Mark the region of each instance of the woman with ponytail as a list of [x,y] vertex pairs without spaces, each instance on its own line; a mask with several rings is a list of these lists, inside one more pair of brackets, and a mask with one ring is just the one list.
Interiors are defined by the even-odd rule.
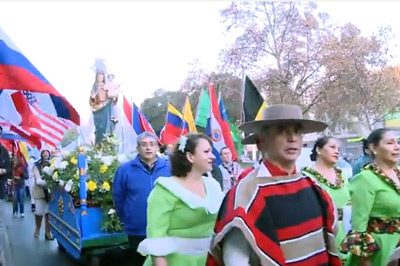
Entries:
[[[324,136],[317,140],[312,150],[310,157],[311,161],[315,162],[314,166],[304,168],[302,172],[316,181],[331,197],[337,209],[339,223],[338,224],[338,231],[335,239],[338,248],[346,235],[345,228],[343,221],[343,209],[350,204],[350,196],[347,179],[343,175],[342,170],[335,166],[339,158],[339,150],[340,146],[337,140],[332,137]],[[346,257],[346,254],[340,253],[340,256],[343,261]]]

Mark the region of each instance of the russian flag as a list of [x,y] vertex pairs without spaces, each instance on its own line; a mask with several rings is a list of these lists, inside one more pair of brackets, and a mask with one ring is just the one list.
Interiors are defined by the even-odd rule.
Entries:
[[218,165],[222,163],[220,155],[220,150],[225,147],[229,147],[231,149],[232,155],[235,154],[237,158],[235,149],[229,146],[229,135],[232,140],[230,133],[230,129],[227,131],[226,127],[223,121],[226,117],[225,109],[222,104],[222,107],[224,118],[222,117],[219,104],[216,95],[214,85],[210,85],[209,87],[210,103],[211,107],[206,129],[206,133],[211,139],[213,146],[213,153],[216,158],[216,164]]
[[166,122],[160,133],[160,138],[162,143],[167,144],[175,144],[178,140],[180,136],[185,135],[189,132],[189,127],[187,123],[184,119],[182,114],[170,103],[168,103],[167,109]]
[[80,122],[80,118],[78,113],[72,106],[47,80],[23,54],[0,27],[0,94],[6,89],[20,91],[28,91],[37,93],[37,95],[41,94],[41,97],[35,96],[38,98],[42,98],[43,106],[41,106],[42,110],[47,111],[53,111],[50,114],[56,115],[58,117],[70,120],[79,126]]

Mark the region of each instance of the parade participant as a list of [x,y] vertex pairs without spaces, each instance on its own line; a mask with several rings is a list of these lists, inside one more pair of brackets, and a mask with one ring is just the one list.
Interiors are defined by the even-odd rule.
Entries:
[[40,159],[36,162],[32,170],[34,178],[33,196],[35,200],[35,228],[34,237],[37,238],[39,237],[43,216],[45,217],[45,240],[52,240],[54,239],[50,232],[49,213],[48,215],[49,209],[50,193],[47,186],[47,182],[42,178],[43,168],[50,165],[49,161],[51,154],[49,150],[42,150],[40,155]]
[[352,232],[347,236],[342,245],[342,251],[351,253],[346,265],[387,265],[394,250],[400,239],[400,169],[396,166],[400,153],[400,147],[397,142],[397,138],[394,132],[386,128],[380,128],[371,132],[367,139],[368,146],[372,153],[373,159],[373,163],[366,166],[358,175],[354,176],[350,182],[350,190],[352,205]]
[[147,214],[148,218],[147,237],[139,246],[139,252],[148,257],[144,265],[153,265],[157,266],[166,265],[180,266],[197,265],[205,265],[208,250],[210,243],[212,231],[220,205],[224,195],[218,183],[210,176],[204,177],[202,173],[211,171],[215,157],[212,152],[211,140],[203,134],[190,134],[181,137],[177,146],[171,157],[171,165],[172,177],[158,179],[155,187],[149,197]]
[[222,162],[219,166],[220,169],[223,177],[223,191],[226,192],[233,186],[237,183],[238,179],[238,176],[242,173],[242,169],[238,162],[234,162],[232,159],[232,153],[228,147],[224,147],[220,150],[220,154],[222,161]]
[[[315,143],[310,156],[311,161],[315,162],[314,166],[304,168],[302,173],[310,177],[320,185],[331,197],[337,209],[339,223],[338,224],[338,230],[336,236],[336,242],[338,249],[346,234],[345,227],[343,221],[344,208],[349,208],[350,200],[350,195],[347,178],[345,178],[341,170],[335,166],[339,158],[340,146],[338,142],[335,138],[325,136],[319,138]],[[346,255],[339,253],[342,260],[346,259]]]
[[149,132],[143,132],[137,138],[137,149],[139,153],[134,159],[121,165],[116,172],[113,187],[113,197],[117,213],[124,226],[124,230],[128,236],[129,243],[134,255],[133,261],[134,265],[142,265],[145,258],[136,251],[139,243],[146,238],[146,228],[147,222],[146,217],[147,199],[154,186],[155,181],[161,176],[170,176],[170,169],[168,161],[157,156],[158,148],[158,140],[156,136]]
[[270,106],[263,111],[263,119],[244,123],[240,128],[247,133],[257,133],[265,160],[256,167],[233,188],[228,192],[222,204],[215,227],[215,232],[207,265],[223,265],[227,266],[236,265],[341,265],[334,242],[335,212],[334,206],[328,194],[324,191],[310,178],[301,174],[296,171],[296,160],[300,154],[302,146],[302,134],[321,131],[326,128],[326,124],[318,121],[304,119],[300,106],[283,104]]
[[24,218],[24,204],[25,184],[25,180],[28,179],[27,165],[26,164],[22,158],[18,156],[14,156],[13,171],[13,185],[12,183],[13,189],[13,195],[12,199],[13,205],[13,216],[14,218],[18,217],[18,211],[19,213],[21,218]]
[[354,163],[352,168],[352,172],[353,176],[354,176],[361,172],[362,168],[366,165],[371,163],[373,160],[373,156],[372,158],[371,152],[368,146],[366,138],[362,140],[362,145],[363,153]]
[[[6,181],[11,175],[11,162],[9,154],[6,148],[0,143],[0,202],[5,200],[6,194]],[[2,127],[0,127],[0,136],[2,133]]]

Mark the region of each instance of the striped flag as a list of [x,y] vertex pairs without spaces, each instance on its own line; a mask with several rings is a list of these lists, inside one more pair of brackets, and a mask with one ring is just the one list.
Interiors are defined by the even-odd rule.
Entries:
[[211,139],[213,146],[213,153],[216,158],[216,164],[218,165],[222,163],[222,158],[221,160],[220,153],[221,149],[225,147],[229,147],[235,160],[237,157],[236,152],[234,148],[229,126],[226,121],[227,117],[223,103],[220,105],[216,95],[214,85],[211,84],[209,87],[209,91],[211,108],[206,129],[206,133]]
[[61,95],[39,71],[23,54],[12,41],[6,33],[0,28],[0,94],[6,90],[25,91],[35,92],[37,94],[41,94],[48,99],[47,103],[52,109],[55,115],[62,118],[70,120],[79,125],[80,121],[79,114],[67,100],[64,96]]
[[11,123],[2,117],[0,115],[0,126],[2,127],[3,131],[4,134],[14,133],[28,142],[31,146],[35,146],[40,150],[42,146],[42,142],[41,142],[39,137],[31,134],[26,130],[24,130],[21,126],[15,125]]
[[189,98],[187,95],[186,98],[182,113],[183,118],[188,126],[188,131],[191,133],[197,133],[197,130],[193,116],[193,115]]
[[25,133],[31,135],[38,137],[47,145],[53,147],[57,146],[63,138],[66,131],[75,125],[74,123],[66,119],[61,118],[43,111],[40,107],[37,98],[30,92],[23,92],[17,91],[10,95],[16,111],[20,117],[20,121],[19,126],[21,126]]
[[188,125],[186,121],[184,119],[182,114],[170,103],[168,103],[167,110],[166,120],[165,124],[160,133],[160,138],[162,143],[167,144],[175,144],[178,140],[180,136],[185,135],[189,132]]

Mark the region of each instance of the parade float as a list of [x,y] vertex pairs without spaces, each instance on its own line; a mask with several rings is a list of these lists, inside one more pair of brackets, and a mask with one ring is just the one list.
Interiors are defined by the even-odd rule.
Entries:
[[112,188],[115,172],[121,163],[133,158],[134,154],[132,148],[128,149],[126,144],[134,141],[132,124],[128,126],[124,124],[125,119],[122,114],[122,97],[120,97],[119,86],[113,81],[114,75],[109,72],[102,59],[97,59],[92,69],[95,70],[95,76],[89,99],[89,104],[92,114],[95,138],[93,142],[86,142],[71,150],[62,149],[59,155],[53,158],[49,166],[44,168],[44,174],[51,192],[49,207],[50,222],[53,234],[58,243],[60,250],[65,251],[74,258],[83,262],[87,265],[99,265],[99,255],[111,250],[128,248],[128,240],[113,205]]
[[51,191],[49,207],[50,222],[53,234],[58,243],[60,249],[65,251],[77,260],[86,261],[94,261],[97,255],[114,248],[127,246],[127,238],[113,206],[112,193],[112,181],[117,168],[124,159],[122,155],[117,156],[117,138],[110,136],[105,138],[99,144],[82,146],[73,151],[63,151],[51,160],[50,165],[43,169],[45,178]]

